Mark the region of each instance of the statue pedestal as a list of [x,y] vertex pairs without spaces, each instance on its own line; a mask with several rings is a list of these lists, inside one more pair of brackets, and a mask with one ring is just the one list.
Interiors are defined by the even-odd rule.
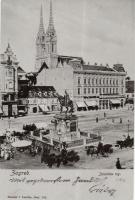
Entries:
[[59,139],[60,137],[62,142],[63,139],[66,143],[66,140],[69,141],[69,139],[72,140],[75,133],[76,133],[76,136],[79,136],[80,139],[80,136],[78,128],[78,117],[76,115],[72,115],[67,113],[61,113],[59,114],[58,114],[54,116],[56,135],[58,135]]

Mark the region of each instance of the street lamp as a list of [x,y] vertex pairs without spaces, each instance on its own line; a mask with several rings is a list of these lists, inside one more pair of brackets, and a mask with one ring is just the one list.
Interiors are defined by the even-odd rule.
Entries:
[[129,118],[128,121],[128,125],[127,123],[128,127],[128,137],[129,135]]
[[9,117],[8,122],[8,126],[10,130],[11,121]]

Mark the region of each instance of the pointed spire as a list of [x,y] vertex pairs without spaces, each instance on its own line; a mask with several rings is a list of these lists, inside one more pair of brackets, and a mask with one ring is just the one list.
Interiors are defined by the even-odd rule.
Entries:
[[54,29],[53,19],[52,6],[52,0],[50,0],[50,11],[49,24],[49,29]]
[[9,41],[6,49],[6,53],[10,55],[12,55],[13,54]]
[[11,48],[10,45],[9,41],[8,44],[7,48]]
[[41,4],[40,15],[40,19],[39,32],[44,32],[43,18],[43,11],[42,6]]

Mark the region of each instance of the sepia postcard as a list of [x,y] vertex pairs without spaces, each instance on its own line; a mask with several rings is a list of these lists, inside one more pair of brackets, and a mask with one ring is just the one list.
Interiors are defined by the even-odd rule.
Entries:
[[1,0],[0,5],[1,24],[0,47],[0,189],[0,200],[46,200],[52,200],[56,199],[65,200],[98,200],[133,200],[134,176],[134,106],[135,60],[134,56],[135,44],[135,5],[134,0],[38,0]]

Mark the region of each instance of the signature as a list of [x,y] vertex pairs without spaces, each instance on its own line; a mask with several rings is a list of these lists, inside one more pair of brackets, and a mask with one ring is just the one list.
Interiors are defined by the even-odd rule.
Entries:
[[108,186],[104,184],[95,184],[97,185],[93,185],[89,188],[89,192],[92,193],[98,193],[102,194],[105,193],[109,195],[110,196],[114,196],[114,195],[116,191],[116,189],[112,188],[111,188]]

